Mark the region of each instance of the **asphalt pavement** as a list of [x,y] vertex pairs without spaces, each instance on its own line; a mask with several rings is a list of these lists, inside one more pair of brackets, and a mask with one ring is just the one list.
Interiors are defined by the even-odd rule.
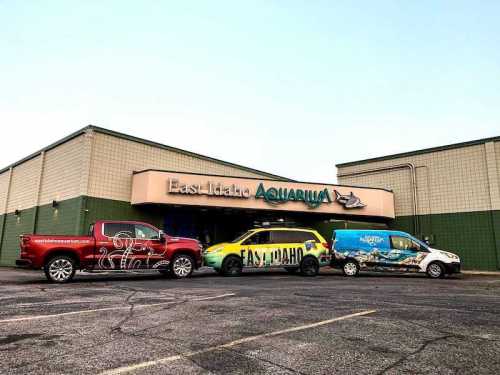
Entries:
[[281,271],[245,273],[242,277],[232,278],[220,277],[210,270],[197,271],[190,280],[176,280],[157,275],[78,275],[73,282],[63,285],[49,284],[40,272],[1,268],[0,273],[0,374],[348,374],[500,374],[500,277],[493,275],[461,275],[441,280],[432,280],[420,275],[363,274],[356,278],[346,278],[336,271],[324,269],[319,277],[307,278]]

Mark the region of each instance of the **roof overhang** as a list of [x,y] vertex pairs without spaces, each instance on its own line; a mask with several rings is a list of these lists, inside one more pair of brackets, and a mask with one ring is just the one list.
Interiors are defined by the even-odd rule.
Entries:
[[219,207],[256,210],[266,210],[330,214],[335,215],[385,218],[390,219],[394,218],[394,197],[392,192],[384,189],[315,183],[294,182],[266,179],[246,178],[204,174],[184,173],[169,171],[148,170],[133,173],[131,204],[135,205],[148,204],[159,204],[210,207]]

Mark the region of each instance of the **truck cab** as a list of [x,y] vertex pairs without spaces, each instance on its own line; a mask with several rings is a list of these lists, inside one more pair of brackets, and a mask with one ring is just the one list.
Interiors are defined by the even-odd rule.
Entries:
[[110,221],[102,220],[91,225],[88,236],[35,235],[31,234],[20,236],[20,245],[21,251],[20,258],[15,262],[18,267],[37,269],[43,269],[47,278],[51,281],[61,283],[66,282],[72,279],[77,269],[95,272],[156,270],[163,274],[170,274],[178,279],[190,276],[193,270],[201,266],[201,255],[202,247],[199,241],[193,239],[169,236],[150,224],[136,221]]

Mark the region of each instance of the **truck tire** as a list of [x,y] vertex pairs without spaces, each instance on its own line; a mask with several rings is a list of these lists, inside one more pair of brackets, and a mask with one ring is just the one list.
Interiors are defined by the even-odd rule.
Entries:
[[57,283],[64,283],[68,282],[73,279],[76,271],[76,266],[75,261],[72,257],[65,255],[56,255],[47,262],[44,267],[44,271],[46,276],[49,281]]
[[195,267],[194,259],[190,255],[184,254],[179,254],[174,256],[170,266],[170,274],[174,277],[180,279],[189,277],[192,273]]
[[302,259],[302,260],[300,264],[300,271],[303,276],[314,277],[315,275],[316,277],[319,272],[319,264],[317,259],[313,256],[307,256]]
[[445,275],[445,270],[443,265],[439,262],[431,262],[427,267],[426,274],[427,272],[428,277],[435,279],[439,278],[443,278]]
[[241,258],[235,255],[230,255],[225,258],[222,265],[221,271],[224,276],[229,276],[231,277],[240,276],[242,272],[242,268],[243,266]]
[[347,260],[342,266],[342,270],[344,275],[350,277],[358,276],[360,268],[357,262],[352,260]]

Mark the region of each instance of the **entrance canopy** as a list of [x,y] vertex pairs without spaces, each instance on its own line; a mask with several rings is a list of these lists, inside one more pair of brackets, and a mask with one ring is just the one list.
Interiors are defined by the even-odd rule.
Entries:
[[393,193],[384,189],[357,187],[338,185],[284,181],[276,180],[234,177],[152,170],[146,170],[134,173],[133,179],[131,203],[135,205],[144,204],[159,204],[265,210],[315,213],[387,218],[394,218],[394,200]]

